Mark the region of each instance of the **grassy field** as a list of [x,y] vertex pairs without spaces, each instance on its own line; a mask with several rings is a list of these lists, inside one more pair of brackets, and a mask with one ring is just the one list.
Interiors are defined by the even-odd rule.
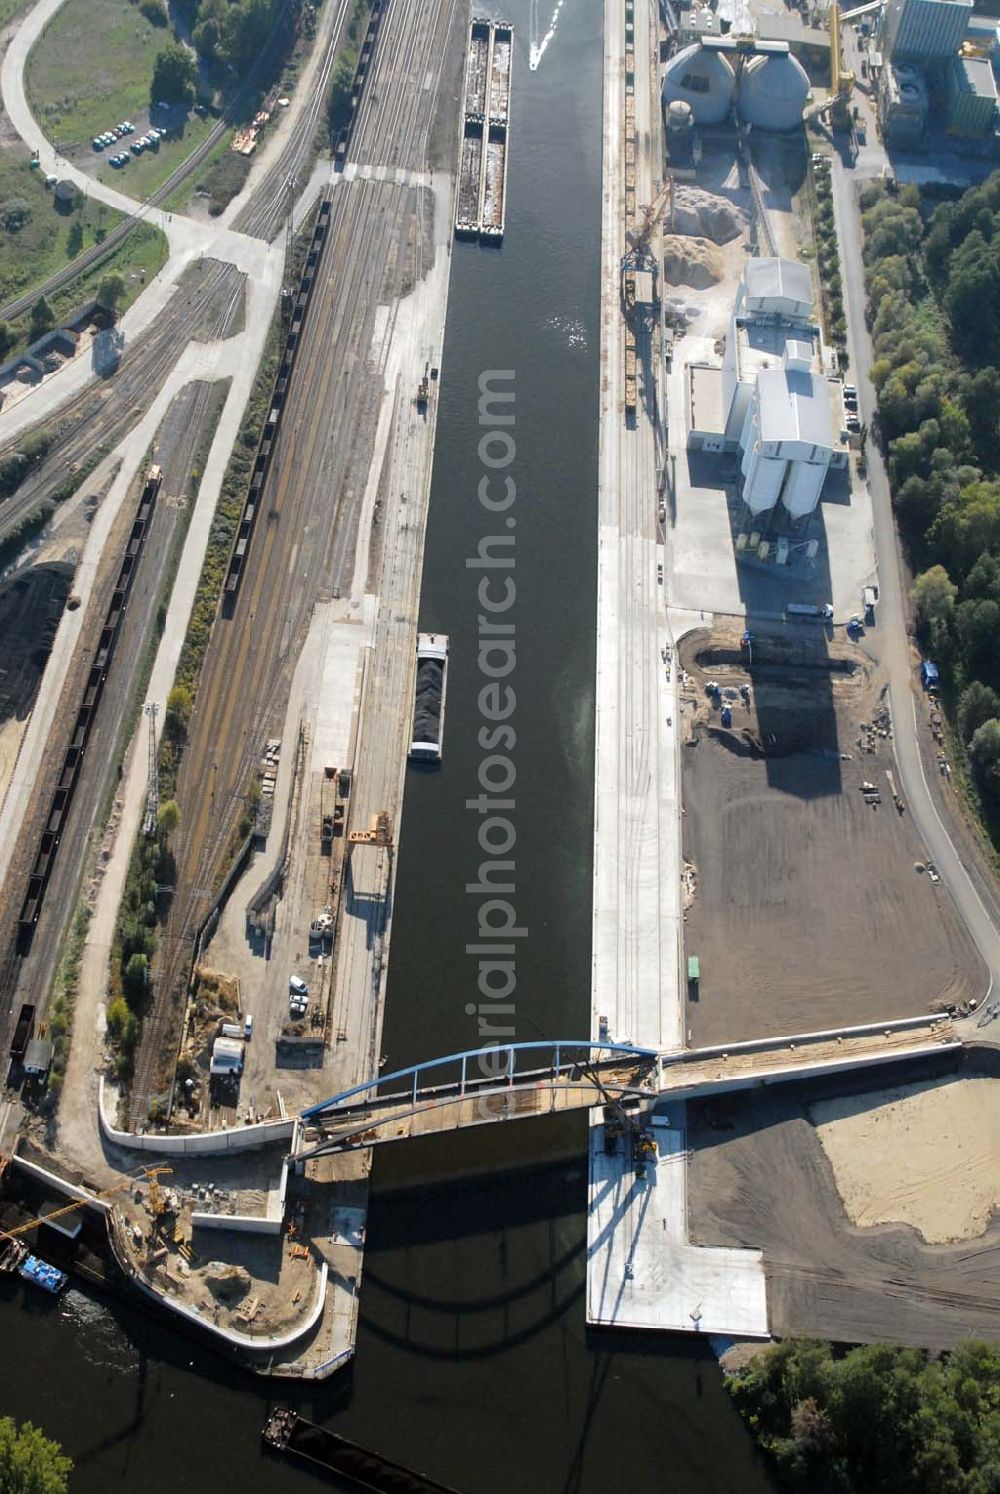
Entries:
[[59,148],[90,147],[91,139],[126,118],[141,126],[147,119],[155,55],[172,39],[170,29],[153,25],[130,0],[68,0],[49,24],[27,62],[26,81],[29,101],[50,140]]
[[[152,225],[140,223],[129,235],[123,244],[98,266],[78,276],[49,299],[57,320],[85,302],[95,294],[102,278],[112,271],[119,271],[125,279],[126,289],[120,304],[121,311],[127,309],[167,260],[168,246],[165,235]],[[3,359],[12,358],[17,351],[26,347],[32,339],[30,328],[30,313],[7,324],[12,341]]]
[[163,205],[169,211],[185,212],[196,193],[207,194],[210,200],[209,211],[214,215],[220,214],[236,194],[242,189],[251,168],[250,159],[233,152],[230,147],[232,132],[228,130],[221,140],[204,159],[193,174],[173,192]]
[[102,278],[111,271],[118,271],[125,279],[126,291],[119,305],[120,312],[126,310],[167,261],[168,247],[166,236],[151,224],[139,223],[129,234],[123,244],[110,256],[99,265],[79,276],[50,300],[57,317],[69,311],[95,293]]
[[0,29],[6,27],[18,15],[29,8],[30,0],[0,0]]
[[10,148],[0,150],[0,300],[5,301],[42,281],[110,231],[122,215],[102,204],[86,201],[75,211],[67,214],[57,211],[51,190],[45,187],[43,175],[31,168],[27,152]]

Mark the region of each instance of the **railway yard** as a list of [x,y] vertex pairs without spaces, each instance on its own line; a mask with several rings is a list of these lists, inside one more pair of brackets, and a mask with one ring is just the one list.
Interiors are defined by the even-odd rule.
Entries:
[[[215,130],[146,207],[172,248],[158,280],[79,357],[0,411],[0,464],[40,439],[22,482],[0,502],[0,543],[43,514],[42,531],[0,586],[0,631],[10,642],[0,689],[0,1040],[32,1032],[59,1045],[50,1097],[26,1078],[21,1037],[0,1103],[0,1146],[21,1127],[25,1162],[96,1190],[120,1272],[261,1372],[323,1378],[351,1356],[357,1328],[373,1135],[346,1126],[344,1152],[298,1154],[300,1113],[383,1072],[382,1028],[417,662],[417,632],[453,235],[499,244],[506,226],[515,33],[454,0],[372,0],[347,125],[320,147],[331,83],[354,13],[346,0],[328,0],[287,115],[257,155],[244,188],[213,226],[156,209],[196,165]],[[798,1331],[948,1343],[967,1313],[1000,1334],[1000,1299],[984,1261],[997,1244],[988,1156],[971,1143],[959,1156],[951,1212],[929,1159],[941,1089],[953,1135],[994,1092],[996,1057],[968,1035],[990,971],[961,900],[929,854],[926,824],[904,788],[884,627],[843,628],[842,600],[875,575],[870,493],[852,467],[838,490],[836,607],[773,605],[770,574],[738,572],[722,485],[700,492],[683,446],[665,322],[640,313],[636,288],[665,274],[657,218],[664,206],[657,9],[607,0],[605,13],[591,1045],[705,1061],[718,1095],[671,1103],[635,1147],[616,1150],[621,1103],[594,1107],[590,1131],[589,1322],[698,1332],[701,1319],[752,1336]],[[909,1018],[948,1012],[949,1051],[920,1050],[916,1084],[872,1093],[862,1075],[802,1081],[810,1041],[851,1068],[853,1028],[868,1024],[864,1063],[910,1050]],[[701,258],[729,274],[744,263],[749,202],[735,160],[709,156],[702,177],[734,201],[687,187],[687,202],[729,207],[739,244]],[[161,734],[193,616],[205,645],[168,727],[181,752],[168,812],[160,794]],[[721,1093],[759,1061],[750,1039],[780,1038],[790,1092]],[[852,1154],[886,1157],[902,1135],[928,1161],[877,1187]],[[719,287],[691,317],[691,347],[715,346],[730,288]],[[129,977],[120,934],[128,918],[156,932]],[[122,990],[141,1014],[133,1046],[120,1043]],[[71,1018],[46,1009],[54,981],[73,988]],[[790,195],[772,192],[781,239],[792,242]],[[4,63],[5,100],[19,86],[25,46]],[[637,1260],[659,1284],[645,1299],[628,1289]],[[218,529],[220,494],[238,515],[231,546]],[[156,832],[160,854],[137,876],[138,850]],[[195,606],[215,574],[210,631]],[[232,493],[233,452],[251,475]],[[648,1157],[662,1184],[643,1193]],[[560,1106],[539,1081],[538,1108]],[[689,264],[679,227],[674,262]]]
[[[306,78],[311,84],[299,131],[264,154],[241,199],[230,206],[232,233],[267,246],[293,209],[296,228],[322,225],[305,270],[312,288],[283,332],[279,431],[245,514],[258,513],[209,641],[175,791],[181,815],[172,843],[173,887],[159,891],[157,952],[127,1102],[116,1117],[114,1077],[103,1050],[108,957],[135,830],[145,811],[146,731],[143,698],[160,699],[176,658],[212,512],[197,498],[199,468],[237,425],[228,417],[233,384],[227,377],[248,334],[261,349],[269,318],[261,319],[268,287],[252,286],[232,261],[207,259],[189,264],[162,312],[134,337],[117,336],[104,381],[49,400],[47,452],[0,511],[6,533],[52,497],[62,499],[43,541],[77,572],[39,569],[42,613],[73,586],[83,594],[52,642],[46,673],[20,680],[16,710],[28,723],[8,788],[2,894],[6,930],[22,919],[20,954],[12,941],[2,965],[5,1016],[28,991],[49,988],[87,868],[84,895],[91,921],[80,964],[74,1033],[58,1116],[33,1128],[63,1166],[105,1184],[127,1163],[102,1145],[97,1125],[97,1078],[103,1085],[105,1126],[149,1124],[150,1110],[169,1102],[185,1031],[185,1052],[206,1057],[203,1092],[177,1094],[176,1119],[184,1101],[214,1127],[285,1113],[367,1072],[378,1050],[398,822],[412,711],[416,622],[436,404],[416,388],[438,377],[453,213],[450,184],[461,81],[459,6],[400,4],[375,10],[379,24],[345,165],[319,164],[299,200],[289,183],[306,166],[341,31],[328,25]],[[142,533],[74,793],[54,833],[49,807],[94,659],[107,596],[132,534]],[[337,1200],[363,1222],[366,1167],[338,1161],[311,1167],[308,1235],[341,1282],[356,1280],[362,1234],[336,1229],[322,1182],[337,1183]],[[198,1055],[198,1014],[208,993],[239,989],[246,1009],[253,994],[254,1038],[245,1044],[246,1068],[235,1087],[206,1073],[211,1054]],[[121,1202],[116,1246],[124,1269],[172,1293],[178,1268],[134,1250],[135,1210],[156,1226],[149,1194]],[[301,1251],[290,1257],[276,1296],[257,1295],[252,1331],[277,1337],[304,1305]],[[259,793],[263,814],[247,875],[206,932],[242,816]],[[357,1292],[336,1290],[316,1334],[315,1362],[351,1339]],[[274,1197],[281,1158],[266,1150],[230,1195],[251,1213]],[[288,970],[308,975],[315,1000],[306,1032],[288,1032]],[[197,1314],[200,1247],[178,1243],[183,1297]],[[325,906],[338,926],[334,958],[310,935],[312,917]],[[344,770],[335,846],[320,837]],[[196,936],[202,959],[189,1028],[184,1024]],[[43,866],[45,899],[24,901],[27,873]],[[379,816],[388,828],[376,843],[347,846]],[[195,510],[175,588],[169,573],[177,561],[190,506]],[[264,944],[255,943],[250,905],[264,909]],[[67,479],[87,465],[75,493],[63,500]],[[154,485],[145,476],[152,455],[161,475]],[[206,971],[223,964],[221,986]]]

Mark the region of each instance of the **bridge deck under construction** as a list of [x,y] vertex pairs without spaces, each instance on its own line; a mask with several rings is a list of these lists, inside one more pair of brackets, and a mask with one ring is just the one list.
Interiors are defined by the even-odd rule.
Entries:
[[[961,1043],[951,1019],[935,1016],[876,1026],[735,1043],[726,1047],[658,1053],[622,1046],[592,1044],[590,1057],[584,1044],[526,1044],[484,1051],[502,1059],[492,1072],[507,1068],[495,1078],[469,1078],[470,1062],[483,1056],[479,1052],[453,1056],[363,1084],[304,1113],[300,1155],[342,1150],[448,1132],[465,1127],[592,1107],[612,1099],[637,1103],[744,1088],[928,1055]],[[517,1072],[516,1056],[550,1048],[553,1060],[549,1067]],[[432,1086],[420,1081],[436,1070],[462,1068]],[[411,1081],[405,1091],[397,1087],[400,1080]]]

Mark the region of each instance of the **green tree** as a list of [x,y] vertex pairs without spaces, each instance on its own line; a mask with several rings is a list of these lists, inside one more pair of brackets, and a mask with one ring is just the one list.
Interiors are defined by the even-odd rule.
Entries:
[[935,565],[916,578],[911,595],[919,620],[924,623],[949,619],[953,612],[958,589],[942,565]]
[[176,830],[180,822],[180,811],[175,799],[169,799],[160,806],[157,817],[157,823],[160,830],[164,835],[169,836]]
[[179,742],[185,738],[193,707],[193,696],[189,687],[179,683],[171,689],[167,698],[164,725],[164,733],[168,741]]
[[32,306],[30,317],[32,337],[38,337],[51,328],[55,320],[54,313],[50,304],[43,294]]
[[109,312],[114,313],[125,292],[125,280],[121,273],[113,271],[105,275],[101,280],[99,284],[96,298],[99,305]]
[[79,218],[76,218],[70,227],[67,235],[66,246],[67,257],[72,259],[79,255],[83,247],[84,235],[83,228]]
[[28,1421],[19,1428],[11,1417],[1,1417],[0,1422],[0,1494],[65,1494],[68,1474],[72,1468],[72,1461],[64,1456],[58,1443],[48,1438]]
[[148,971],[148,958],[146,954],[137,952],[131,955],[123,971],[122,982],[126,995],[134,1001],[140,999],[145,993]]
[[995,777],[1000,766],[1000,719],[990,719],[979,726],[972,737],[969,748],[971,759],[984,778],[991,779]]
[[978,681],[973,681],[962,693],[958,704],[957,717],[960,734],[963,742],[969,744],[979,727],[989,720],[1000,718],[1000,696],[991,688]]
[[194,56],[180,43],[170,43],[157,54],[154,65],[149,97],[154,105],[160,101],[188,104],[193,99],[197,83],[197,68]]
[[738,1408],[776,1468],[782,1486],[811,1494],[993,1494],[999,1474],[996,1400],[1000,1391],[1000,1356],[992,1345],[959,1345],[948,1359],[932,1362],[924,1352],[879,1345],[860,1347],[834,1358],[829,1344],[790,1340],[766,1350],[745,1369],[725,1380]]

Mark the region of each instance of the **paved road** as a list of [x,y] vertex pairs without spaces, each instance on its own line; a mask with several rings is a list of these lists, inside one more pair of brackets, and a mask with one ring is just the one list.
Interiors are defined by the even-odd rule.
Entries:
[[[867,451],[879,577],[879,637],[881,657],[888,674],[894,731],[894,746],[904,796],[930,856],[934,860],[987,967],[992,983],[1000,974],[1000,933],[976,884],[935,805],[924,772],[918,734],[912,661],[906,627],[907,612],[894,519],[885,465],[875,441],[869,441]],[[873,361],[872,343],[866,327],[860,215],[851,175],[834,156],[833,178],[852,363],[863,418],[870,428],[877,401],[868,374]]]

